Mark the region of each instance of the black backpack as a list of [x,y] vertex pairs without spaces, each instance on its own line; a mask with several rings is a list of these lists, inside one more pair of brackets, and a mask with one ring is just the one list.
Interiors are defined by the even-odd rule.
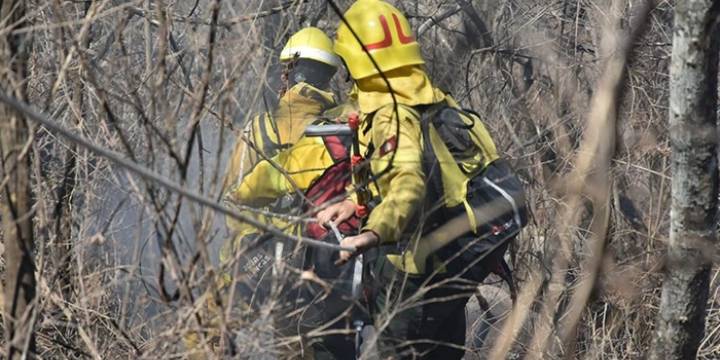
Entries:
[[[523,186],[513,169],[505,160],[499,159],[494,161],[470,180],[467,185],[467,201],[475,211],[478,227],[475,233],[469,233],[464,235],[437,251],[436,255],[442,260],[449,261],[448,268],[450,272],[460,273],[462,277],[473,281],[482,282],[489,273],[495,273],[508,282],[513,298],[515,294],[511,271],[503,256],[508,245],[528,223],[528,214]],[[432,216],[435,220],[424,232],[429,232],[446,222],[458,216],[465,216],[466,210],[462,204],[451,208],[444,206],[437,208],[437,204],[442,201],[443,187],[440,167],[431,142],[429,131],[433,127],[452,156],[458,162],[478,150],[469,133],[475,121],[480,121],[480,116],[471,110],[458,109],[442,103],[417,109],[421,115],[421,128],[423,135],[423,170],[427,178],[426,204],[435,205]],[[465,119],[473,119],[469,124]]]

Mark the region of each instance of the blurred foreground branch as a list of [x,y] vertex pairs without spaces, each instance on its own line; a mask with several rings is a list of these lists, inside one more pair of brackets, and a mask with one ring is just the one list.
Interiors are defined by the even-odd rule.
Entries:
[[[575,156],[575,167],[564,180],[566,188],[564,210],[556,223],[559,237],[558,249],[553,260],[552,278],[544,295],[539,322],[535,326],[528,359],[541,359],[560,353],[571,357],[575,350],[578,325],[600,273],[605,253],[610,214],[611,166],[616,147],[616,130],[619,105],[626,78],[626,67],[634,45],[645,29],[652,2],[648,1],[638,6],[637,15],[632,24],[631,32],[626,34],[621,30],[619,17],[611,15],[606,20],[603,43],[604,53],[608,55],[603,72],[596,84],[597,90],[592,97],[583,139]],[[583,227],[583,216],[590,217],[589,236],[585,247],[589,253],[582,261],[578,284],[572,292],[565,312],[559,305],[567,288],[568,269],[573,253],[574,230]],[[495,346],[491,359],[504,358],[511,345],[512,339],[505,339]],[[509,321],[503,333],[517,334],[521,322]],[[527,309],[516,308],[511,318],[525,319]],[[523,292],[537,291],[541,289],[534,280]],[[562,342],[560,348],[550,341],[556,333]],[[620,1],[613,1],[614,12],[619,14]],[[527,298],[533,295],[521,293],[519,298]]]

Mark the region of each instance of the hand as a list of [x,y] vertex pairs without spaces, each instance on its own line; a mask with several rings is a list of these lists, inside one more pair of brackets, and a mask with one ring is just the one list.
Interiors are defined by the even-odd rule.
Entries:
[[318,222],[323,225],[331,222],[336,226],[348,219],[354,214],[356,208],[355,203],[350,200],[344,200],[344,201],[334,204],[316,214],[316,218]]
[[335,265],[340,266],[344,265],[352,258],[364,252],[375,245],[379,244],[379,237],[372,231],[366,231],[358,235],[347,237],[340,242],[340,246],[350,248],[355,248],[355,252],[340,251],[339,258],[335,263]]

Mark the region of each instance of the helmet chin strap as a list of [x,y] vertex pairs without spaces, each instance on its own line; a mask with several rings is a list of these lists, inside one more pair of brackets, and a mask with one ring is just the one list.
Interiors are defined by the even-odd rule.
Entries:
[[278,92],[278,98],[282,98],[285,94],[294,84],[292,77],[293,69],[298,59],[297,56],[291,60],[282,62],[281,82],[281,86]]

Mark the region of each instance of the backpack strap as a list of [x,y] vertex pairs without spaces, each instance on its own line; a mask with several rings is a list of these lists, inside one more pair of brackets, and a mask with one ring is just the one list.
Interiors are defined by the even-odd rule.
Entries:
[[332,135],[330,136],[322,136],[323,141],[331,156],[334,162],[342,161],[348,159],[349,155],[349,137],[343,136]]
[[[434,116],[443,108],[448,105],[444,102],[434,104],[415,107],[415,109],[420,115],[420,122],[423,141],[422,162],[423,166],[423,170],[427,184],[426,191],[426,197],[432,201],[426,201],[426,204],[433,204],[442,199],[444,194],[441,168],[433,147],[430,136],[430,129]],[[435,211],[436,216],[441,216],[442,211]],[[443,222],[447,219],[437,219]]]
[[[272,131],[279,140],[279,134],[274,120],[270,114],[268,114],[265,116],[259,117],[260,121],[259,127],[262,144],[262,150],[265,156],[269,157],[273,157],[277,152],[283,148],[283,146],[270,139],[270,131]],[[268,129],[267,124],[269,122],[272,129]]]

